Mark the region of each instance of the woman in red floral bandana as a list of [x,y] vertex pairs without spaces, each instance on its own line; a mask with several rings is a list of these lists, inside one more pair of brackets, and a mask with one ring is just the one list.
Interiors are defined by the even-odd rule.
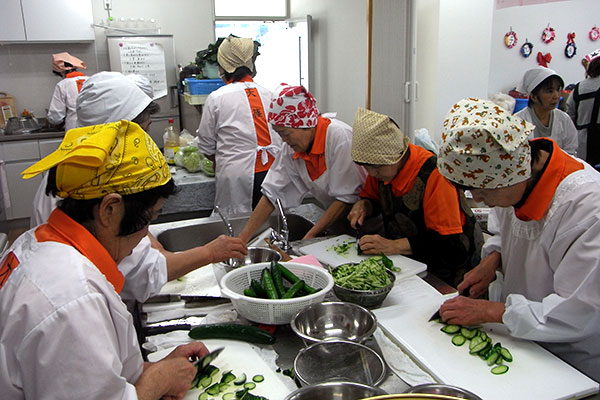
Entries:
[[350,155],[352,135],[352,128],[344,122],[334,119],[335,114],[320,115],[314,97],[302,86],[293,86],[282,84],[275,92],[268,111],[268,121],[285,143],[279,155],[262,184],[262,197],[248,222],[239,237],[247,241],[269,216],[273,210],[276,199],[280,199],[284,208],[297,207],[309,192],[322,204],[326,211],[304,238],[313,238],[337,221],[344,218],[353,203],[358,200],[358,195],[366,178],[366,171],[353,163]]

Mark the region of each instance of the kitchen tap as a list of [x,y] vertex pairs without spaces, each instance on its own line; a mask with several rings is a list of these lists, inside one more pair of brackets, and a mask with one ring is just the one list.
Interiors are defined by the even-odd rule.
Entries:
[[218,214],[222,220],[226,227],[228,232],[228,235],[232,237],[234,236],[234,232],[232,226],[229,221],[228,219],[223,213],[218,205],[215,205],[214,209]]
[[289,238],[289,231],[287,221],[281,202],[279,198],[277,198],[276,201],[277,210],[279,214],[277,231],[273,230],[271,232],[271,242],[279,247],[283,251],[287,253],[290,249]]

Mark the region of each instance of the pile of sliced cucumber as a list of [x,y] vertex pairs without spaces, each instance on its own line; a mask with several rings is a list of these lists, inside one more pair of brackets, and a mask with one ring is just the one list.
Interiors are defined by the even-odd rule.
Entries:
[[458,325],[449,324],[445,324],[440,320],[439,322],[445,325],[440,330],[448,334],[453,335],[451,341],[456,346],[462,346],[469,340],[469,353],[472,355],[477,355],[491,367],[492,365],[491,374],[500,375],[507,372],[510,368],[503,362],[512,362],[513,358],[511,353],[508,349],[504,347],[498,342],[494,344],[492,340],[485,331],[477,328],[469,328]]
[[256,388],[256,385],[264,381],[264,377],[260,375],[253,376],[251,381],[248,381],[245,373],[242,373],[237,376],[230,371],[221,372],[219,368],[211,364],[203,368],[198,368],[198,372],[192,382],[191,389],[198,388],[205,390],[198,396],[198,400],[269,400],[261,396],[254,395],[250,391]]

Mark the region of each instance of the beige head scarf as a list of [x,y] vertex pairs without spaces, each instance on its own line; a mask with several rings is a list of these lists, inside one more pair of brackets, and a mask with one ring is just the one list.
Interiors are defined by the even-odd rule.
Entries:
[[353,134],[351,155],[354,162],[375,165],[392,165],[399,161],[403,156],[408,148],[409,140],[395,123],[388,116],[361,108],[358,108],[353,126]]
[[[80,69],[86,69],[87,65],[83,61],[78,58],[71,55],[67,52],[63,52],[61,53],[57,53],[52,55],[52,67],[55,72],[61,72],[73,69],[73,68]],[[74,67],[69,67],[65,66],[65,62],[70,64]]]
[[468,187],[491,189],[510,186],[528,179],[531,174],[531,150],[527,139],[535,127],[531,124],[515,116],[492,102],[473,98],[468,98],[460,101],[451,108],[443,124],[442,141],[438,157],[438,168],[443,176],[452,181]]
[[218,48],[217,57],[218,64],[228,73],[232,73],[239,67],[245,66],[252,71],[254,68],[253,60],[254,50],[254,41],[250,38],[238,38],[231,35],[225,39]]
[[136,124],[125,121],[73,129],[68,131],[58,149],[22,172],[23,178],[28,179],[57,165],[56,182],[59,191],[58,195],[63,198],[86,199],[96,199],[110,193],[117,193],[125,195],[141,192],[167,183],[171,178],[168,166],[162,154],[150,136]]

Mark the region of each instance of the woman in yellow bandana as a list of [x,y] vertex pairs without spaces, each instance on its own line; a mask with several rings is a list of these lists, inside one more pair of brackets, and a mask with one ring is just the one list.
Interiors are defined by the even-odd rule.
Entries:
[[200,341],[180,346],[164,360],[156,363],[143,363],[131,315],[119,297],[125,279],[116,265],[130,254],[147,232],[149,223],[157,216],[165,200],[175,189],[165,159],[150,137],[136,123],[120,122],[69,130],[58,150],[24,171],[24,178],[29,178],[49,169],[55,183],[52,192],[63,199],[49,217],[48,222],[21,235],[6,252],[0,262],[0,339],[4,351],[0,352],[2,399],[82,398],[89,399],[154,399],[183,396],[189,388],[196,371],[188,357],[205,355],[208,351]]

